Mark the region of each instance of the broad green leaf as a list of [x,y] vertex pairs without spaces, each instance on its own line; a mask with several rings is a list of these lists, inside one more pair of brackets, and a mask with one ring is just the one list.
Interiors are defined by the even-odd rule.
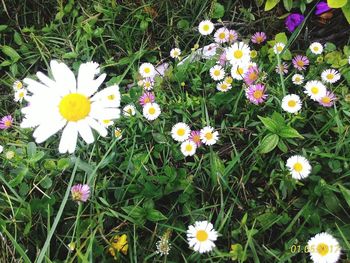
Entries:
[[12,47],[4,45],[2,48],[2,52],[9,57],[10,57],[10,58],[13,62],[17,62],[21,57],[20,56]]
[[287,44],[288,40],[287,36],[284,32],[282,33],[278,33],[275,37],[275,41],[278,42],[282,43]]
[[0,25],[0,32],[6,29],[7,29],[8,26],[6,25]]
[[219,3],[215,3],[213,11],[212,18],[218,19],[223,17],[225,12],[225,10],[224,6]]
[[293,0],[283,0],[284,6],[285,8],[288,12],[292,9],[293,5]]
[[167,217],[165,216],[159,211],[155,209],[148,209],[147,212],[147,219],[153,222],[155,222],[163,220],[167,220]]
[[347,4],[342,7],[342,9],[343,13],[347,20],[350,25],[350,1],[348,1]]
[[340,8],[344,6],[345,4],[346,6],[347,0],[327,0],[327,3],[329,7],[334,8]]
[[280,113],[276,112],[275,111],[272,115],[272,119],[281,127],[281,126],[285,126],[285,121],[283,117]]
[[271,118],[258,116],[258,117],[262,122],[267,129],[273,133],[276,133],[277,132],[279,127],[278,128],[278,123],[272,119]]
[[268,11],[272,9],[278,4],[280,0],[267,0],[265,4],[265,9],[263,10]]
[[340,184],[339,183],[339,187],[344,197],[344,198],[350,208],[350,190],[349,190]]
[[282,128],[278,133],[279,136],[283,138],[301,138],[301,139],[303,138],[297,130],[291,127],[287,126],[286,126]]
[[279,136],[275,134],[267,134],[263,139],[260,145],[259,146],[259,152],[263,154],[263,153],[267,153],[273,150],[277,145],[279,141]]

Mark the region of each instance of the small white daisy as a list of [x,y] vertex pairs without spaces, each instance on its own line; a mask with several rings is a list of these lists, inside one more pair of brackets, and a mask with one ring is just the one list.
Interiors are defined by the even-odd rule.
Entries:
[[210,222],[206,221],[196,221],[194,225],[190,225],[188,228],[187,233],[187,238],[190,249],[191,248],[195,251],[202,253],[210,252],[215,247],[215,243],[213,242],[217,240],[218,235],[217,231],[213,228],[213,226]]
[[155,73],[155,69],[153,65],[149,63],[145,63],[141,64],[141,65],[139,69],[139,72],[143,78],[147,78],[150,77],[150,78],[154,77]]
[[338,262],[341,252],[341,248],[337,240],[331,235],[325,232],[317,234],[308,241],[307,247],[311,258],[314,263],[334,263]]
[[215,32],[214,37],[215,42],[220,43],[224,43],[229,41],[229,30],[227,28],[223,27],[221,28],[220,28]]
[[294,94],[288,94],[290,95],[286,95],[282,100],[282,105],[281,105],[283,110],[290,113],[296,113],[301,109],[302,105],[299,96]]
[[217,142],[219,134],[218,131],[214,131],[214,128],[209,126],[206,126],[200,130],[200,137],[202,142],[207,145],[213,145]]
[[182,141],[181,147],[181,151],[184,156],[193,156],[195,154],[197,147],[196,143],[191,140],[187,140],[183,142]]
[[153,120],[157,119],[161,112],[159,105],[157,103],[153,102],[154,103],[146,103],[143,108],[143,116],[148,120]]
[[333,69],[326,69],[321,73],[321,77],[324,82],[329,83],[334,83],[338,81],[341,77],[340,73],[337,70]]
[[175,141],[182,142],[188,139],[191,131],[189,127],[186,123],[180,122],[176,124],[172,127],[171,133],[172,137]]
[[118,140],[122,139],[122,130],[120,128],[116,128],[114,131],[114,134],[115,138],[119,139]]
[[217,87],[217,90],[224,92],[226,92],[232,88],[231,84],[230,84],[225,81],[221,81],[223,82],[218,83],[216,87]]
[[317,101],[326,95],[327,90],[325,86],[322,82],[316,80],[312,80],[307,82],[304,87],[305,91],[304,92],[308,95],[309,95],[312,100]]
[[242,80],[249,67],[249,64],[234,64],[236,65],[232,65],[231,72],[231,77],[236,80]]
[[299,179],[303,179],[309,176],[309,175],[311,171],[311,165],[310,165],[308,160],[302,156],[298,155],[294,155],[287,160],[286,165],[292,176],[292,178],[299,180]]
[[154,85],[154,82],[153,78],[144,78],[142,81],[142,85],[144,89],[148,91],[152,90]]
[[173,58],[179,58],[179,57],[181,54],[181,50],[178,48],[173,48],[170,52],[170,56]]
[[221,66],[220,65],[217,65],[213,66],[210,70],[210,75],[212,79],[217,81],[222,80],[225,76],[225,72]]
[[15,91],[19,90],[23,88],[23,83],[21,81],[17,80],[13,83],[13,88]]
[[15,92],[15,96],[14,100],[17,102],[22,102],[24,98],[26,101],[28,97],[27,96],[27,90],[25,89],[20,89]]
[[292,80],[293,84],[297,85],[301,85],[303,83],[304,79],[303,75],[299,74],[295,74],[292,76]]
[[212,33],[214,29],[214,24],[209,20],[205,20],[201,22],[200,23],[198,27],[198,31],[199,29],[200,34],[204,35],[208,35]]
[[318,55],[322,53],[323,52],[323,48],[322,44],[318,42],[313,42],[315,43],[312,43],[309,47],[312,53],[316,55]]
[[275,54],[280,54],[283,50],[285,48],[285,44],[279,42],[277,43],[273,46],[273,50]]
[[232,65],[237,64],[245,64],[249,62],[250,60],[250,49],[248,45],[243,42],[236,42],[226,50],[226,56],[227,60],[229,60]]
[[125,106],[124,105],[123,111],[122,109],[123,115],[128,117],[133,116],[136,114],[136,110],[134,105],[130,104],[129,104]]

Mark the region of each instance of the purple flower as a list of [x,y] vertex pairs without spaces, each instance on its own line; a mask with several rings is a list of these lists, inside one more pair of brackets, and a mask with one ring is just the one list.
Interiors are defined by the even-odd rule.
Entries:
[[292,32],[303,22],[304,18],[304,16],[300,14],[296,13],[292,13],[286,18],[285,23],[286,26],[290,32]]
[[10,128],[12,126],[13,120],[12,116],[11,115],[7,115],[7,116],[2,117],[0,121],[0,129],[4,130]]
[[319,2],[316,6],[315,15],[320,15],[330,10],[331,10],[331,9],[326,2],[323,1]]
[[221,66],[225,66],[227,60],[226,56],[226,52],[224,50],[222,54],[221,54],[217,63],[221,65]]
[[329,91],[327,91],[325,96],[324,96],[318,100],[319,104],[325,107],[329,107],[333,106],[334,102],[336,99],[336,98],[335,94]]
[[74,201],[81,202],[86,202],[90,195],[90,188],[87,184],[81,185],[83,184],[79,184],[72,186],[71,190],[72,198]]
[[246,96],[249,101],[257,105],[262,103],[266,100],[267,96],[267,94],[265,94],[265,86],[262,84],[257,84],[255,85],[250,85],[246,91]]
[[197,146],[198,147],[200,147],[202,143],[200,137],[200,131],[191,131],[189,139],[194,142]]
[[244,75],[244,82],[248,85],[252,85],[257,80],[259,76],[259,72],[257,66],[252,66],[248,68],[248,69]]
[[146,92],[144,93],[143,93],[141,97],[140,96],[139,101],[140,105],[144,106],[147,103],[153,103],[155,101],[155,97],[153,93],[151,92]]
[[283,75],[288,73],[288,64],[284,62],[282,62],[279,67],[278,64],[275,69],[276,73],[281,74]]
[[298,55],[294,57],[292,61],[294,68],[296,68],[298,70],[305,70],[307,65],[309,65],[309,61],[307,57],[306,56]]
[[266,39],[266,34],[263,32],[257,32],[252,36],[251,41],[256,44],[259,44],[263,43]]

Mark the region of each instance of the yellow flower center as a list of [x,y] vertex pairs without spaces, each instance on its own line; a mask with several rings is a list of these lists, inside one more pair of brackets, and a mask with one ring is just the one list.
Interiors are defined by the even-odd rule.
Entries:
[[251,72],[248,76],[248,77],[251,81],[255,81],[256,80],[258,76],[255,72]]
[[263,43],[263,37],[261,36],[257,36],[256,39],[256,41],[259,45],[262,41]]
[[155,114],[156,111],[154,107],[150,107],[152,108],[149,108],[148,112],[150,112],[148,113],[152,115]]
[[204,137],[208,140],[214,139],[213,138],[213,134],[211,132],[207,132]]
[[145,97],[144,99],[144,103],[150,103],[151,101],[149,97]]
[[203,242],[207,240],[208,238],[208,233],[204,230],[199,230],[198,232],[197,230],[196,236],[197,240],[201,242]]
[[196,143],[199,143],[200,141],[200,136],[199,135],[195,135],[192,137],[192,141]]
[[313,94],[318,94],[319,90],[318,87],[313,87],[312,86],[311,91]]
[[244,71],[244,69],[239,67],[238,67],[236,71],[237,74],[239,75],[243,75]]
[[80,201],[82,197],[82,193],[80,191],[76,191],[72,193],[72,197],[74,201]]
[[185,129],[183,128],[179,128],[177,131],[178,136],[184,136],[185,134]]
[[210,29],[209,25],[205,24],[203,27],[203,29],[204,31],[208,31]]
[[69,121],[76,122],[80,120],[85,118],[90,113],[91,105],[90,100],[84,95],[77,93],[72,93],[67,95],[62,98],[59,104],[59,111],[60,113],[63,117],[64,118]]
[[104,125],[105,124],[109,124],[110,122],[110,120],[103,120]]
[[144,67],[144,72],[147,74],[151,72],[151,69],[147,67],[145,69]]
[[296,172],[300,173],[302,171],[303,167],[301,163],[297,162],[298,163],[295,163],[293,167]]
[[192,147],[193,148],[191,144],[187,144],[185,150],[188,152],[192,151]]
[[295,107],[297,103],[295,100],[289,100],[288,102],[288,106],[291,107]]
[[331,101],[331,99],[327,96],[324,97],[320,100],[324,103],[330,103]]
[[302,60],[298,60],[296,64],[300,67],[303,67],[304,66],[304,62]]
[[215,71],[214,69],[214,75],[216,76],[220,76],[220,70],[216,69]]
[[257,51],[253,50],[250,52],[250,56],[251,58],[255,58],[257,55]]
[[295,82],[300,82],[301,81],[300,77],[296,77],[295,80]]
[[315,49],[313,50],[317,52],[319,49],[316,45],[313,49]]
[[116,95],[112,94],[107,97],[109,101],[110,100],[114,100],[115,96]]
[[235,53],[233,54],[236,59],[239,59],[243,57],[243,52],[241,50],[237,50],[233,52]]
[[6,127],[10,127],[12,123],[12,121],[10,120],[6,120],[4,123],[4,124]]
[[24,96],[24,92],[20,92],[19,94],[19,98],[23,98]]
[[226,77],[225,80],[226,83],[231,84],[233,81],[234,80],[230,77]]
[[132,109],[130,108],[125,111],[130,115],[132,115]]
[[322,256],[326,256],[328,254],[329,250],[329,248],[327,244],[323,243],[320,243],[318,244],[316,249],[318,253]]
[[276,48],[278,52],[281,52],[283,49],[283,47],[279,45],[280,46],[276,46],[278,47]]
[[147,88],[149,88],[151,86],[150,82],[147,82],[143,85]]
[[18,89],[21,89],[23,86],[24,85],[20,82],[19,81],[16,85],[17,90]]
[[263,96],[263,92],[260,90],[256,90],[255,92],[254,90],[253,96],[255,99],[259,99]]
[[334,75],[330,73],[328,74],[327,74],[326,78],[330,80],[332,80],[334,77]]
[[120,137],[121,135],[121,131],[117,130],[116,129],[114,133],[115,137]]
[[227,85],[223,83],[222,85],[221,83],[221,89],[226,90],[227,89]]
[[218,35],[219,39],[225,39],[226,35],[224,32],[222,32]]

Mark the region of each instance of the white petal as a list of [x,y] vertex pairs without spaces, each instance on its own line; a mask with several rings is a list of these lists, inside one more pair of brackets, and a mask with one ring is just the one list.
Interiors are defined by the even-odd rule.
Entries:
[[63,118],[62,120],[45,124],[43,124],[37,127],[33,134],[33,136],[36,140],[37,143],[41,143],[45,141],[50,137],[59,131],[66,123],[66,122]]
[[66,93],[75,93],[76,91],[76,80],[73,72],[69,69],[67,65],[63,63],[60,63],[54,60],[52,60],[50,64],[51,68],[52,74],[56,82],[58,88],[62,89],[66,91]]
[[90,127],[94,129],[103,137],[107,136],[108,133],[106,128],[104,127],[95,120],[90,117],[89,118],[88,116],[87,121]]
[[65,153],[68,151],[69,153],[73,153],[76,147],[77,137],[78,133],[77,128],[77,124],[74,122],[68,122],[68,123],[64,130],[63,131],[61,138],[61,140],[59,146],[59,152],[61,153]]
[[80,64],[77,81],[78,79],[78,86],[77,91],[78,93],[82,93],[89,97],[96,92],[98,88],[106,77],[106,74],[102,74],[98,79],[102,82],[97,85],[95,85],[99,83],[95,83],[94,79],[95,75],[99,73],[99,64],[94,62],[90,62],[86,63]]
[[88,126],[88,122],[86,120],[82,120],[77,123],[78,131],[79,133],[87,144],[89,144],[93,142],[94,140],[93,134],[89,125]]

